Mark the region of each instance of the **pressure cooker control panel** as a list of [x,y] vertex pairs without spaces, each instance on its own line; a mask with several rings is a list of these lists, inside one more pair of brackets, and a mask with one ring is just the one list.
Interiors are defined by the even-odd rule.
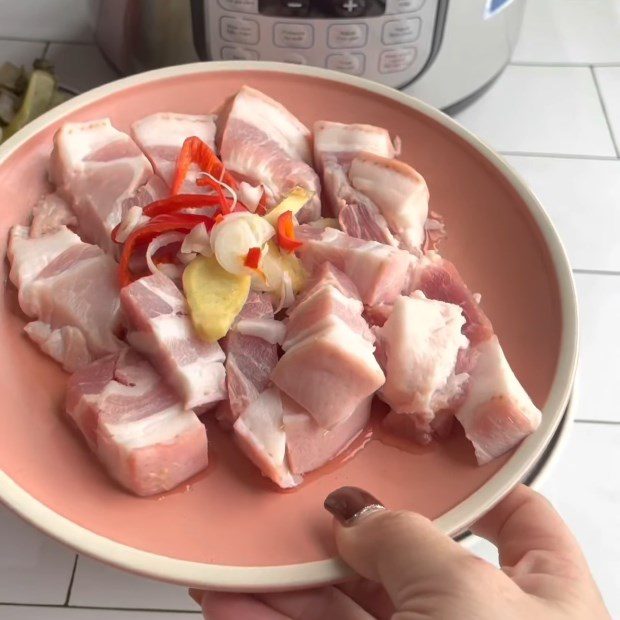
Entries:
[[439,0],[207,0],[205,4],[206,31],[209,58],[216,60],[269,60],[324,67],[367,78],[395,87],[401,87],[413,80],[424,67],[431,53]]

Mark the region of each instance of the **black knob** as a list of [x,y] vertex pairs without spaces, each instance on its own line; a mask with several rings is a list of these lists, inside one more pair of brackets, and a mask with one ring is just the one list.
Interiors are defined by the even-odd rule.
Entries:
[[331,3],[331,9],[334,14],[340,17],[350,17],[352,18],[361,16],[365,14],[367,7],[367,0],[333,0]]

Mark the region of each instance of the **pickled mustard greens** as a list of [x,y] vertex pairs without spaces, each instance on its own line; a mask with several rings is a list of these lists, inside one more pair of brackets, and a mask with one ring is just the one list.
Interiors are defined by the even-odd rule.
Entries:
[[28,123],[50,109],[67,100],[71,96],[66,92],[58,89],[58,85],[53,72],[53,66],[45,60],[39,59],[34,62],[32,71],[28,73],[24,68],[7,63],[0,66],[0,142],[7,139]]

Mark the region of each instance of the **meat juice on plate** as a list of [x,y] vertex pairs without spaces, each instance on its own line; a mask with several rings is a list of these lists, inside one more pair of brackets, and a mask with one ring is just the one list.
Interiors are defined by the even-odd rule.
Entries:
[[[213,468],[218,444],[231,440],[270,482],[267,488],[291,490],[344,464],[374,440],[416,453],[431,449],[461,425],[480,465],[507,452],[538,427],[540,413],[511,371],[490,321],[452,263],[437,252],[445,232],[441,215],[429,210],[429,188],[417,170],[399,160],[400,140],[379,127],[322,120],[307,128],[284,106],[251,87],[243,87],[219,115],[160,112],[135,121],[128,136],[105,119],[63,125],[56,133],[49,167],[55,191],[39,200],[29,226],[14,226],[9,240],[10,279],[18,289],[20,307],[30,320],[24,331],[70,374],[66,413],[111,477],[132,493],[162,499],[162,493],[187,491]],[[197,416],[209,419],[209,431]]]

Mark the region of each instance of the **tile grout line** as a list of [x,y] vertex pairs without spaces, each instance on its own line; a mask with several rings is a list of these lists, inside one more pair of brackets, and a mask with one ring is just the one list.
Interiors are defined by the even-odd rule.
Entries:
[[[41,39],[7,36],[0,36],[0,42],[5,41],[15,42],[34,43],[46,43],[46,41]],[[72,45],[82,45],[97,46],[94,40],[89,41],[80,41],[56,40],[48,42],[49,44]]]
[[170,609],[137,608],[129,607],[111,607],[89,606],[81,605],[69,606],[54,604],[32,603],[22,603],[0,602],[0,608],[9,606],[20,607],[25,607],[55,609],[72,609],[89,610],[108,611],[112,612],[117,611],[138,612],[161,613],[190,614],[200,614],[200,610],[192,611],[188,610]]
[[543,67],[558,68],[588,68],[593,66],[596,67],[620,67],[620,62],[602,62],[598,63],[578,62],[571,63],[569,62],[556,62],[550,61],[546,62],[538,61],[510,61],[509,65],[524,67],[538,67],[545,68]]
[[573,268],[572,270],[573,274],[590,275],[616,276],[620,276],[620,271],[607,270],[585,269]]
[[620,421],[604,420],[577,419],[573,421],[578,424],[604,425],[609,426],[620,426]]
[[79,554],[76,554],[75,557],[71,576],[64,604],[63,607],[68,607],[71,595],[77,567],[79,556]]
[[594,83],[595,87],[602,109],[606,122],[610,135],[611,140],[615,150],[617,156],[620,157],[620,150],[617,142],[616,141],[612,125],[610,120],[606,104],[605,103],[597,76],[595,70],[594,66],[590,65],[590,70]]
[[603,155],[587,155],[583,154],[561,153],[530,152],[526,151],[511,151],[503,150],[498,152],[503,156],[513,156],[534,157],[551,158],[584,160],[607,161],[618,161],[619,157]]

